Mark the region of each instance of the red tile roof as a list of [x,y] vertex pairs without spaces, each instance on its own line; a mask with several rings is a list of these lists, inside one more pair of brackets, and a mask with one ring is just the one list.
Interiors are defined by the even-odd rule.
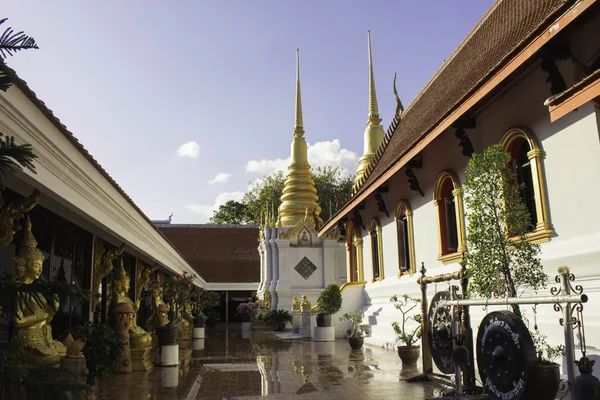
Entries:
[[174,246],[178,248],[193,268],[209,283],[252,283],[260,281],[260,259],[258,251],[258,227],[251,225],[186,225],[173,224],[169,225],[158,225],[158,227]]
[[567,0],[498,0],[463,41],[441,68],[413,101],[403,114],[402,119],[389,140],[384,142],[385,148],[378,151],[378,157],[374,158],[369,167],[370,172],[357,191],[355,195],[362,193],[390,168],[398,162],[413,146],[474,91],[497,71],[506,61],[511,56],[552,18],[574,1]]

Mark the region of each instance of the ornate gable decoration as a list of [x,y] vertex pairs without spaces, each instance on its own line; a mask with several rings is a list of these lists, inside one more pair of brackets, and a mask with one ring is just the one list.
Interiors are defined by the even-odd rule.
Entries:
[[314,219],[309,217],[307,208],[304,219],[297,222],[294,227],[287,231],[280,234],[280,238],[288,240],[296,236],[299,236],[303,230],[308,231],[309,237],[311,232],[316,232]]

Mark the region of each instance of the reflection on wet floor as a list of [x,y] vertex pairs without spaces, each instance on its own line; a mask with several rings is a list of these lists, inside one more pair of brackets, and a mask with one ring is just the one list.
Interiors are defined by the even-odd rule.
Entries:
[[295,340],[282,340],[267,332],[246,332],[231,329],[227,330],[207,330],[207,339],[185,342],[180,345],[180,356],[181,364],[179,368],[155,368],[148,372],[135,372],[123,375],[110,375],[98,384],[97,400],[187,399],[246,399],[266,396],[281,399],[303,398],[314,399],[384,399],[421,400],[433,393],[434,383],[407,383],[403,380],[418,373],[415,368],[402,370],[399,358],[395,352],[365,345],[362,350],[354,353],[344,339],[333,342],[318,342]]

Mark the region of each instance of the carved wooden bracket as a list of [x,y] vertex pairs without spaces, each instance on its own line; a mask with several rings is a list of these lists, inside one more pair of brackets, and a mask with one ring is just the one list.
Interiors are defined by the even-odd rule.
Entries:
[[405,170],[405,173],[408,178],[408,180],[409,186],[411,190],[416,191],[423,197],[425,196],[421,188],[417,178],[410,167]]
[[380,192],[376,192],[374,197],[377,203],[377,207],[379,212],[384,213],[389,219],[389,214],[387,210],[387,208],[381,193]]

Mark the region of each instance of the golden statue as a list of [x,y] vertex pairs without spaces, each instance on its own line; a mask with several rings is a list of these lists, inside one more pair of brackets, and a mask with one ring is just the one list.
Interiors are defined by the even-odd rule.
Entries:
[[164,326],[169,323],[168,314],[169,308],[166,304],[163,299],[163,290],[161,283],[161,276],[162,275],[158,274],[157,279],[157,286],[152,288],[152,294],[154,302],[154,312],[150,319],[151,323],[154,327],[157,326]]
[[95,310],[97,303],[101,296],[100,287],[102,279],[112,272],[113,267],[112,262],[123,253],[125,245],[123,243],[120,247],[106,251],[106,250],[103,240],[97,239],[94,247],[93,284],[92,289],[93,293],[92,302],[92,310]]
[[145,266],[143,262],[138,259],[137,264],[136,271],[137,269],[136,289],[134,307],[136,314],[139,310],[141,299],[141,295],[143,288],[150,280],[150,275],[157,270],[157,266]]
[[[26,295],[23,303],[18,306],[17,316],[12,319],[15,328],[13,341],[22,348],[21,360],[27,364],[39,366],[53,366],[59,363],[61,357],[66,355],[66,347],[60,342],[53,340],[52,335],[51,322],[60,304],[57,297],[54,304],[48,304],[42,296],[37,297],[42,301],[41,305],[30,295]],[[18,255],[13,258],[15,279],[25,284],[29,284],[40,277],[43,267],[44,256],[37,247],[37,243],[31,231],[32,226],[28,215],[25,222],[25,231]]]
[[267,290],[266,289],[263,295],[263,299],[261,307],[261,309],[268,311],[270,310],[271,306],[271,295],[269,291]]
[[[111,303],[111,309],[115,309],[120,303],[128,304],[135,310],[133,302],[128,296],[128,294],[130,287],[130,280],[123,266],[123,260],[121,257],[118,277],[113,280],[113,297]],[[136,324],[135,313],[132,316],[132,320],[129,328],[130,346],[133,349],[140,349],[145,348],[151,345],[151,335]]]
[[[29,197],[11,201],[0,212],[0,249],[8,245],[12,242],[15,231],[14,219],[18,219],[23,218],[24,213],[30,211],[37,203],[41,193],[36,189]],[[4,202],[0,197],[0,206],[1,208]]]
[[300,311],[301,309],[301,304],[298,298],[294,296],[292,306],[292,311]]
[[311,309],[311,303],[305,294],[302,296],[301,309],[302,311]]

